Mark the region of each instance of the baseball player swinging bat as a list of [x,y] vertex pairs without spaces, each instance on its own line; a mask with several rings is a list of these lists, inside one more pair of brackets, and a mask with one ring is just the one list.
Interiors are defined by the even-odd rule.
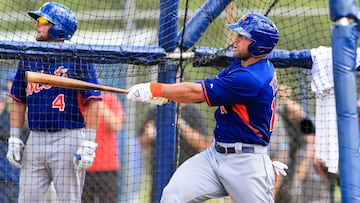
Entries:
[[75,79],[65,77],[61,77],[53,75],[35,72],[27,71],[25,74],[25,80],[28,82],[45,84],[63,88],[67,88],[85,90],[89,89],[105,91],[123,94],[128,94],[129,91],[124,89],[117,88],[101,85],[91,83]]

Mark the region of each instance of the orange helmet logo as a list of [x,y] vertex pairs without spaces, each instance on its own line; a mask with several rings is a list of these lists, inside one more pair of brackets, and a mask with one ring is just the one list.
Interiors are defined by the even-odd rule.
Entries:
[[240,18],[239,22],[242,21],[246,20],[247,19],[247,15],[244,15]]

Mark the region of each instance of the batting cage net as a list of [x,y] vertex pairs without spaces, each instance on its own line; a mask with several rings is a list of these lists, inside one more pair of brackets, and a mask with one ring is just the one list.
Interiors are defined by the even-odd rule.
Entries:
[[[279,43],[269,57],[275,66],[279,87],[276,120],[268,151],[272,160],[288,164],[287,176],[276,175],[274,191],[275,202],[335,202],[340,200],[340,186],[337,174],[337,128],[332,73],[331,46],[331,25],[328,1],[308,0],[255,0],[247,1],[213,0],[182,1],[172,0],[126,0],[122,1],[108,0],[58,0],[71,10],[54,11],[41,1],[4,0],[0,2],[0,60],[1,74],[0,79],[2,90],[0,94],[1,125],[0,184],[0,202],[9,202],[1,198],[18,199],[19,187],[25,187],[25,203],[42,197],[37,195],[46,194],[46,202],[55,202],[81,194],[83,202],[159,202],[162,190],[177,167],[190,157],[211,145],[215,122],[214,117],[215,107],[209,107],[206,103],[188,104],[171,103],[160,106],[145,103],[128,101],[125,94],[101,91],[102,101],[93,117],[99,118],[96,140],[97,145],[95,161],[86,173],[84,189],[80,190],[73,185],[80,178],[70,174],[75,165],[70,165],[65,161],[75,156],[83,138],[76,135],[88,132],[79,131],[92,120],[83,113],[83,105],[88,98],[99,98],[99,91],[62,88],[46,84],[26,82],[25,71],[30,71],[95,82],[97,77],[99,84],[126,90],[137,83],[156,81],[167,83],[184,82],[198,82],[203,79],[215,76],[232,62],[232,45],[235,35],[225,25],[236,22],[243,15],[251,12],[263,14],[274,21],[280,33]],[[21,169],[12,166],[7,158],[10,123],[22,124],[21,111],[26,116],[21,136],[27,156],[22,156]],[[38,28],[49,23],[59,26],[49,30],[53,38],[61,38],[60,42],[49,42],[40,37],[47,32]],[[236,202],[229,197],[207,200],[207,202]],[[11,101],[21,105],[10,109]],[[72,10],[77,20],[68,18]],[[38,168],[31,170],[27,169],[31,165]]]

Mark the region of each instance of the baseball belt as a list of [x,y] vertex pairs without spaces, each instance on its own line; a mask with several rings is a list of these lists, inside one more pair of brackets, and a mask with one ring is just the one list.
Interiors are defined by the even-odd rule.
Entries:
[[214,144],[215,150],[219,153],[223,154],[234,153],[251,153],[266,154],[267,152],[267,147],[265,146],[253,144],[239,143],[241,142],[233,143],[226,143],[216,142],[216,140]]

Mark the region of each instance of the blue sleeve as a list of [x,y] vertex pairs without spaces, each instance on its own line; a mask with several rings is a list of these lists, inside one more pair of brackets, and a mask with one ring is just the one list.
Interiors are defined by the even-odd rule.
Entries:
[[261,87],[259,83],[258,83],[256,79],[254,80],[253,76],[244,70],[238,70],[230,74],[230,73],[226,76],[203,80],[203,88],[205,92],[207,101],[209,105],[213,106],[228,105],[234,104],[245,103],[253,101],[256,97]]
[[[99,84],[97,74],[96,76],[96,72],[95,70],[94,65],[93,63],[89,63],[89,74],[90,76],[87,81],[88,82],[96,84]],[[97,90],[85,90],[83,94],[84,98],[95,97],[93,96],[98,97],[101,95],[101,91]]]
[[29,68],[25,68],[29,66],[29,64],[23,61],[20,61],[18,65],[18,67],[12,86],[11,91],[11,95],[15,96],[16,98],[25,103],[26,101],[26,91],[27,83],[25,80],[25,72],[30,69]]
[[[78,79],[83,81],[92,83],[97,84],[99,84],[98,80],[94,66],[94,64],[89,62],[78,62],[80,63],[76,63],[76,66],[73,75],[69,76],[69,77]],[[101,91],[97,90],[84,90],[80,91],[82,95],[85,100],[89,98],[90,97],[98,97],[101,95]]]

